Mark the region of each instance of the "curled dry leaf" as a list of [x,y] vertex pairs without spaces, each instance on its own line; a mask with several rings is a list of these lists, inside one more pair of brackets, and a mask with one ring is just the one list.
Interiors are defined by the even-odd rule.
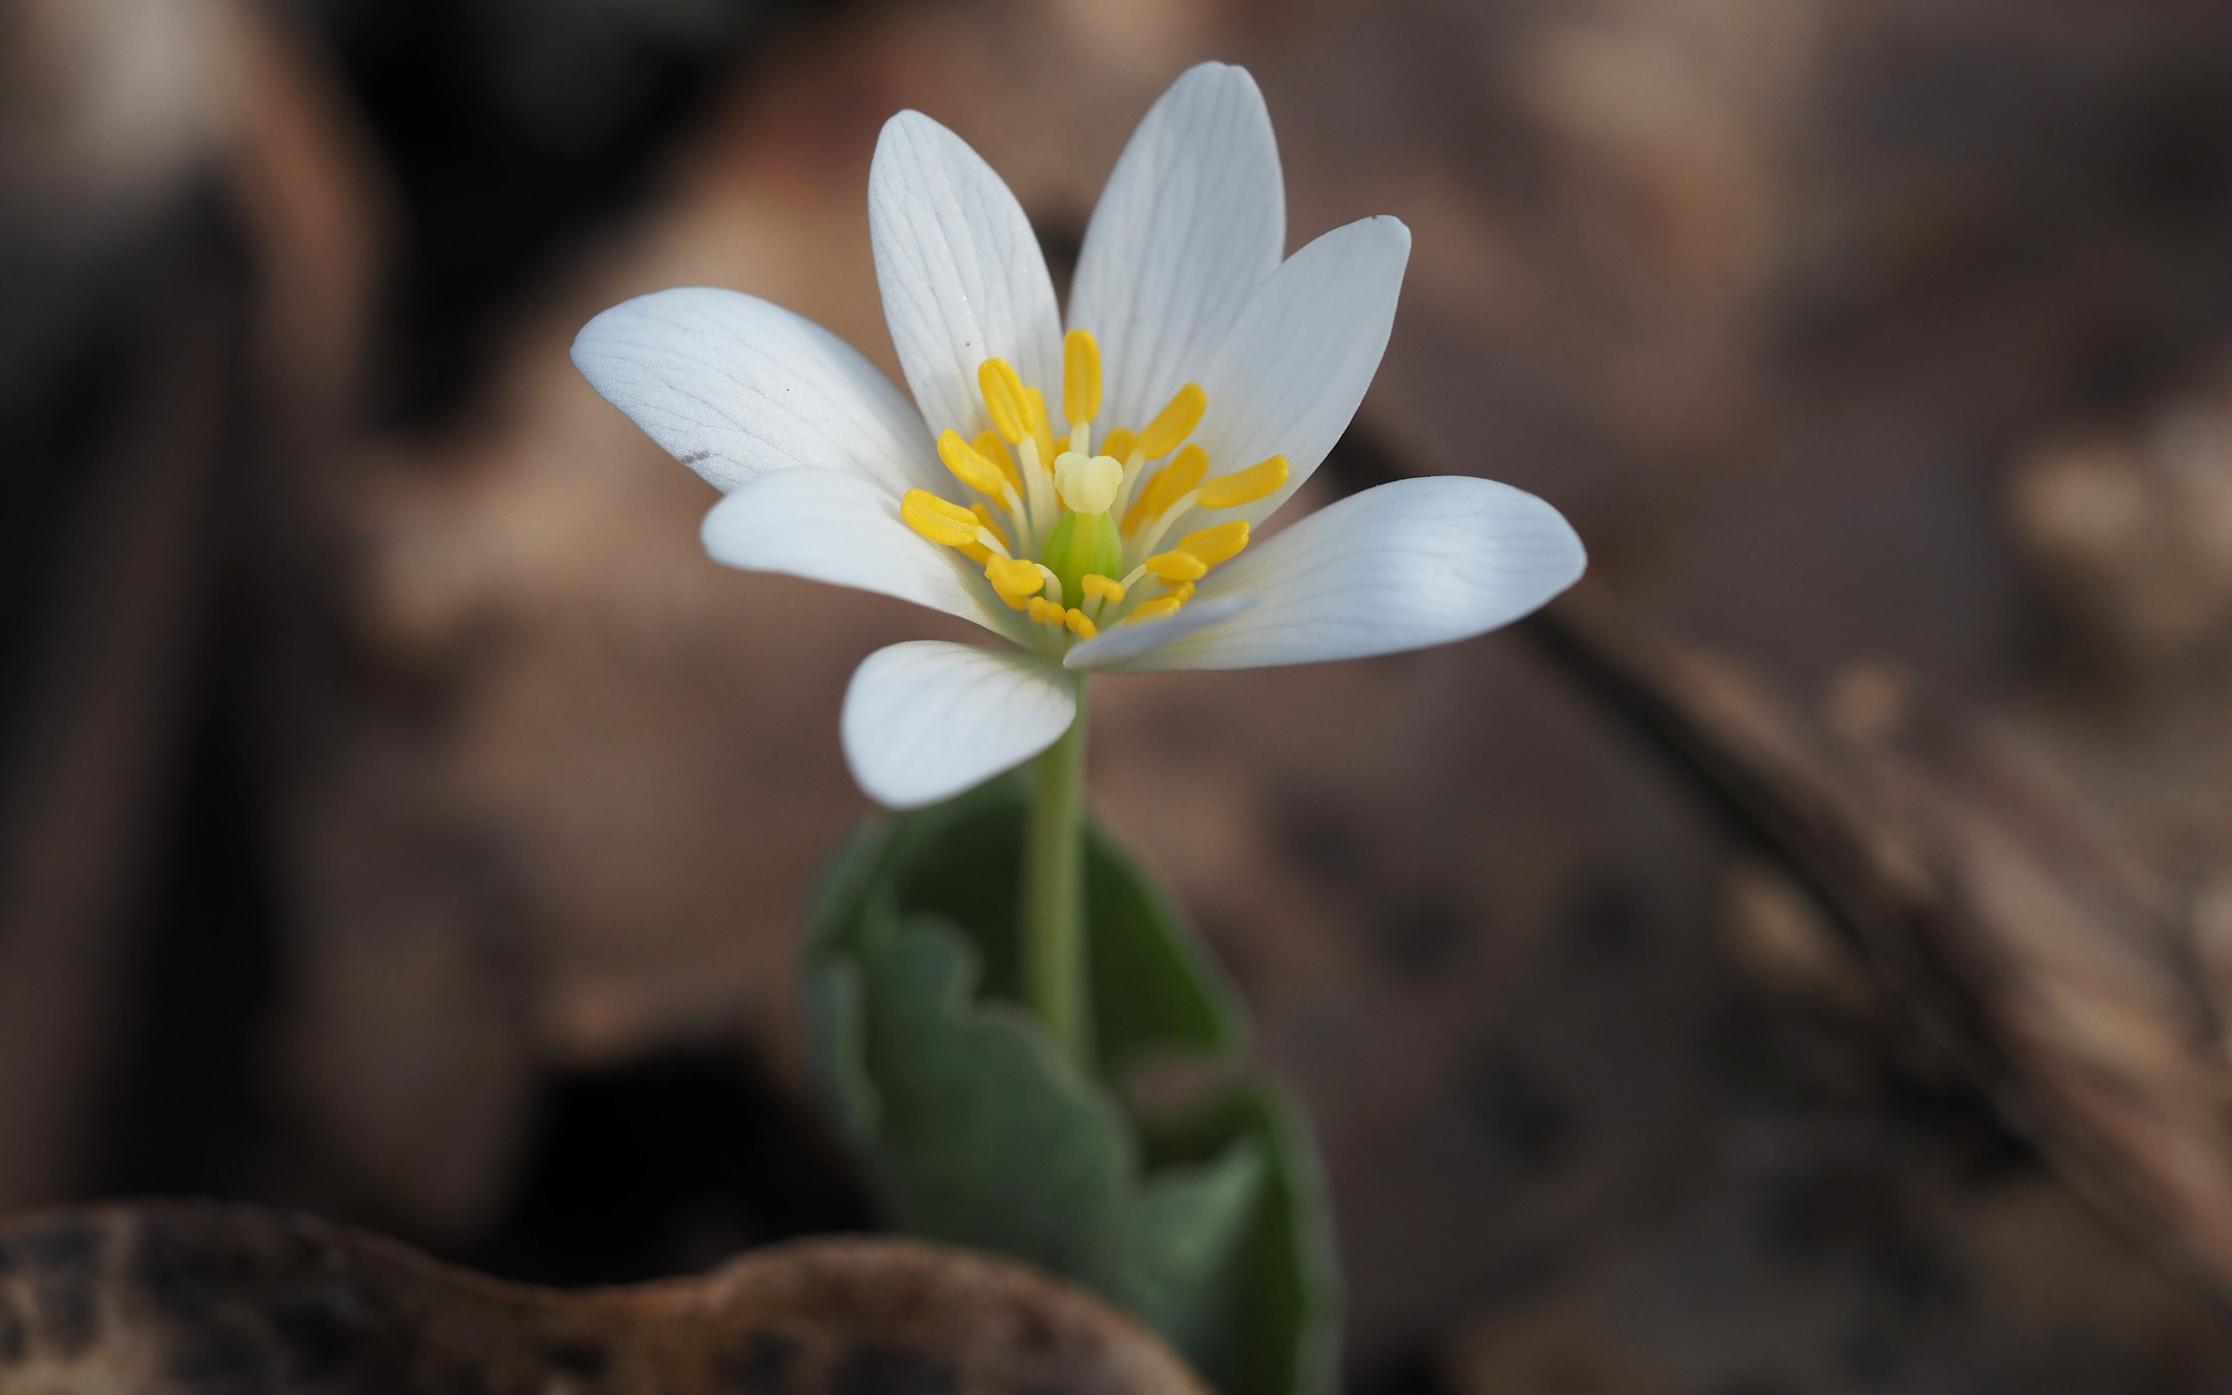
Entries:
[[155,1204],[42,1214],[0,1228],[0,1387],[13,1395],[156,1389],[181,1395],[250,1391],[282,1395],[389,1395],[404,1391],[555,1395],[1055,1395],[1202,1395],[1202,1387],[1158,1340],[1098,1301],[1017,1265],[900,1240],[859,1238],[803,1242],[754,1253],[703,1277],[573,1294],[510,1284],[446,1266],[390,1241],[247,1207]]
[[1535,625],[1551,654],[1720,803],[1735,824],[1806,886],[1868,966],[1895,1021],[1933,1066],[1962,1075],[2072,1182],[2219,1299],[2232,1293],[2232,1078],[2195,917],[2157,882],[2096,836],[2072,797],[2059,793],[2006,740],[1892,673],[1854,668],[1836,686],[1823,719],[1810,718],[1735,664],[1648,632],[1594,593],[1582,593]]

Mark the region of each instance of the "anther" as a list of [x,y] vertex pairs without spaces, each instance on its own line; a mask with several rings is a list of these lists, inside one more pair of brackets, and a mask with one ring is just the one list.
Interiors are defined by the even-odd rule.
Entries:
[[1196,488],[1205,474],[1209,463],[1206,451],[1197,445],[1189,445],[1153,477],[1123,520],[1123,527],[1128,532],[1133,531],[1143,522],[1159,515]]
[[1029,426],[1023,386],[1014,368],[1003,359],[991,358],[981,363],[978,372],[978,382],[994,427],[1005,440],[1011,443],[1020,442]]
[[1282,455],[1274,455],[1248,468],[1211,480],[1200,487],[1198,505],[1210,509],[1226,509],[1256,502],[1267,497],[1285,484],[1289,474],[1288,460]]
[[981,525],[973,512],[921,488],[908,490],[901,502],[902,519],[921,536],[944,546],[965,547],[978,541]]
[[1063,403],[1065,419],[1073,428],[1089,422],[1098,414],[1102,393],[1102,369],[1100,353],[1094,335],[1085,329],[1071,329],[1064,338],[1064,366]]
[[1030,435],[1036,442],[1041,462],[1050,469],[1055,454],[1051,429],[1043,394],[1037,387],[1024,387],[1022,394],[1025,421]]
[[939,438],[937,447],[940,458],[954,476],[969,488],[989,497],[1014,503],[1015,495],[997,466],[977,451],[956,431],[948,428]]
[[1011,608],[1022,609],[1026,599],[1040,592],[1046,583],[1037,564],[1028,561],[994,558],[986,564],[985,575],[996,591]]
[[1188,383],[1179,389],[1169,402],[1138,435],[1136,448],[1150,458],[1158,458],[1176,448],[1189,437],[1204,415],[1207,394],[1198,384]]
[[970,504],[971,510],[984,530],[989,531],[1000,543],[1004,551],[1012,545],[1007,532],[993,516],[989,508],[980,502]]
[[1010,485],[1020,490],[1023,484],[1007,446],[997,431],[989,430],[979,433],[971,443],[976,452],[989,460],[999,469]]
[[1148,572],[1163,580],[1171,582],[1183,582],[1195,580],[1205,575],[1209,568],[1203,559],[1189,550],[1179,549],[1148,557],[1141,565]]
[[1178,543],[1179,550],[1197,557],[1207,566],[1216,566],[1235,556],[1247,546],[1250,535],[1250,524],[1245,520],[1235,520],[1191,532]]
[[1051,602],[1059,606],[1064,601],[1064,590],[1060,579],[1054,571],[1042,562],[1033,562],[1044,583],[1044,596]]

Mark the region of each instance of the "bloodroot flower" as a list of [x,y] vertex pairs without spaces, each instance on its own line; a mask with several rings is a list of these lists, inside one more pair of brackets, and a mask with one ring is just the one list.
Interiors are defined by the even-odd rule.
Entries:
[[795,313],[733,290],[684,288],[643,295],[599,314],[577,336],[572,359],[596,390],[725,495],[704,521],[703,541],[718,561],[885,593],[977,622],[1005,643],[903,642],[870,655],[851,680],[840,723],[850,767],[869,794],[895,808],[929,804],[1041,753],[1071,729],[1090,673],[1273,666],[1373,655],[1471,637],[1531,612],[1580,577],[1585,553],[1565,519],[1535,496],[1472,476],[1404,479],[1341,500],[1259,542],[1255,533],[1311,476],[1357,411],[1388,338],[1411,238],[1397,218],[1374,216],[1331,231],[1284,259],[1284,190],[1272,132],[1258,88],[1241,68],[1206,63],[1184,74],[1146,116],[1117,163],[1088,227],[1064,324],[1033,230],[1009,188],[961,138],[919,112],[901,112],[884,126],[869,177],[869,220],[879,290],[912,403],[855,349]]

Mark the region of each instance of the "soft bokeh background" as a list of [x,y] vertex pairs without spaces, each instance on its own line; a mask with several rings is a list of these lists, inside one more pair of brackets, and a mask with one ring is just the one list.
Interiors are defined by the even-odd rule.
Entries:
[[[864,175],[881,120],[910,105],[953,125],[1007,175],[1062,266],[1135,119],[1184,65],[1217,56],[1255,71],[1287,161],[1291,243],[1370,212],[1401,215],[1417,240],[1393,341],[1353,446],[1313,489],[1319,501],[1387,470],[1489,474],[1547,496],[1588,539],[1599,599],[1752,667],[1802,705],[1864,715],[1914,689],[1963,713],[2193,926],[2175,967],[2209,1003],[2231,999],[2232,791],[2232,10],[2217,0],[1137,0],[885,0],[9,0],[0,26],[0,1209],[135,1192],[203,1192],[309,1207],[514,1276],[576,1283],[678,1271],[782,1234],[863,1224],[858,1198],[802,1096],[793,951],[816,862],[866,809],[840,763],[835,707],[851,665],[876,645],[952,627],[901,605],[715,568],[695,544],[710,493],[585,388],[564,353],[581,322],[623,296],[686,282],[736,286],[811,314],[890,367],[865,236]],[[1192,909],[1260,1016],[1259,1049],[1313,1107],[1339,1202],[1357,1389],[1564,1395],[1788,1395],[1872,1391],[2220,1392],[2232,1386],[2223,1283],[2170,1259],[2181,1220],[2103,1208],[1997,1101],[1999,1085],[1916,1057],[1896,983],[1856,962],[1779,870],[1721,832],[1711,810],[1525,634],[1318,670],[1124,680],[1096,694],[1095,797]],[[2189,1035],[2197,1060],[2225,1066],[2213,1017]],[[2232,1105],[2205,1070],[2197,1110]]]

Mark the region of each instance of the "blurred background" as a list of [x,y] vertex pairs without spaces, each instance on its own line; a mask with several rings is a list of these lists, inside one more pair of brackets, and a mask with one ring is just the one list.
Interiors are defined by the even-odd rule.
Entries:
[[[632,293],[724,284],[800,309],[891,367],[865,236],[865,173],[881,121],[914,106],[955,127],[1014,184],[1063,279],[1094,195],[1133,123],[1177,71],[1212,56],[1253,69],[1288,169],[1290,245],[1371,212],[1406,219],[1416,245],[1386,365],[1316,501],[1396,473],[1483,473],[1550,498],[1591,545],[1592,579],[1545,623],[1467,646],[1317,670],[1130,679],[1095,695],[1094,797],[1196,915],[1260,1018],[1259,1051],[1310,1103],[1340,1208],[1355,1390],[1472,1395],[1815,1395],[1819,1392],[2224,1392],[2232,1381],[2232,614],[2232,10],[2217,0],[956,0],[7,0],[0,32],[0,1209],[130,1194],[206,1193],[311,1209],[513,1277],[573,1284],[675,1273],[770,1239],[869,1220],[803,1090],[793,957],[816,864],[864,811],[835,739],[845,676],[872,647],[954,627],[891,602],[717,568],[696,545],[711,493],[586,388],[565,357],[581,322]],[[1731,779],[1765,799],[1726,819]]]

